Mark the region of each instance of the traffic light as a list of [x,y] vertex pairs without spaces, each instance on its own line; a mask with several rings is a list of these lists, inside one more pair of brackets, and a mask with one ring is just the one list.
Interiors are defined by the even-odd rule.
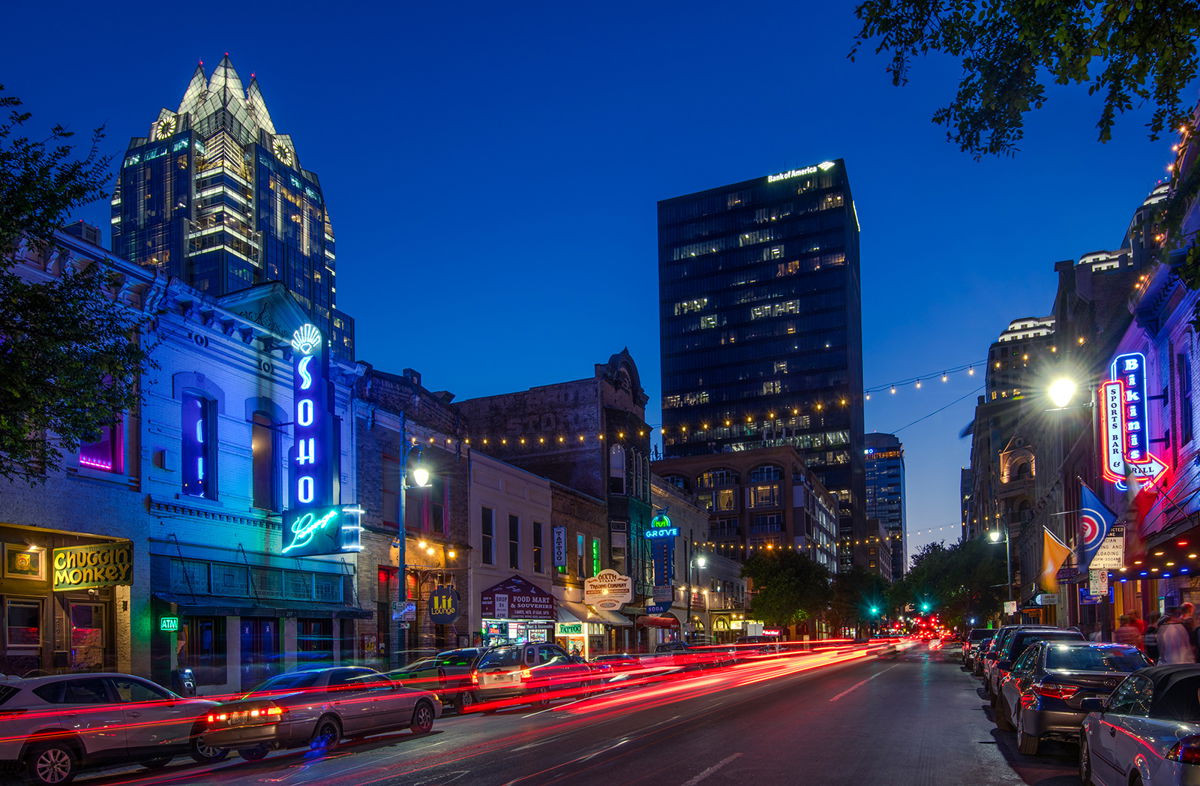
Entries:
[[880,610],[877,606],[870,606],[869,611],[870,615],[873,617],[878,615]]
[[923,613],[928,613],[931,609],[931,604],[927,602],[922,602],[920,605],[920,611]]

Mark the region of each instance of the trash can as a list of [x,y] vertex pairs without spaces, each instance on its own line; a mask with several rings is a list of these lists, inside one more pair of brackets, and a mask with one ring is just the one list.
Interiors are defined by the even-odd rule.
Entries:
[[193,671],[189,668],[178,668],[171,671],[171,689],[180,696],[191,697],[196,695],[196,683]]

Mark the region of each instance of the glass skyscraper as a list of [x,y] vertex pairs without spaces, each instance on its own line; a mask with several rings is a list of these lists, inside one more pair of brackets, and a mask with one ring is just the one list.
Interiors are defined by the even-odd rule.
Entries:
[[[658,204],[660,304],[664,452],[669,458],[791,444],[840,503],[839,538],[844,543],[865,535],[859,227],[843,160],[838,159],[662,201]],[[850,567],[852,549],[839,548],[840,567]]]
[[865,436],[866,492],[866,516],[879,521],[881,534],[889,538],[891,555],[891,573],[894,581],[901,580],[907,569],[907,556],[904,453],[902,443],[894,434],[870,433]]
[[177,110],[162,108],[145,137],[134,137],[125,153],[112,202],[112,252],[144,266],[157,267],[216,297],[270,281],[281,282],[308,314],[332,339],[337,356],[353,358],[353,322],[336,309],[335,243],[330,218],[317,175],[301,167],[291,136],[277,132],[254,75],[246,89],[227,55],[206,79],[203,64],[198,65]]

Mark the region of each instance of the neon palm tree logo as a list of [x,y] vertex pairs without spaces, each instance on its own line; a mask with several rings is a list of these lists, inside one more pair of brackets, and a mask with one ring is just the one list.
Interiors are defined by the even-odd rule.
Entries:
[[321,334],[317,327],[309,323],[307,323],[300,328],[294,331],[292,339],[290,343],[293,349],[299,353],[305,355],[311,355],[321,343]]

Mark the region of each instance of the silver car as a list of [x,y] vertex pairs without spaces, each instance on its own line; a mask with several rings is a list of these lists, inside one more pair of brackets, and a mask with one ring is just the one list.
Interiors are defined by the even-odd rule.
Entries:
[[1082,709],[1089,712],[1083,721],[1080,742],[1080,774],[1084,783],[1099,786],[1162,786],[1166,784],[1200,784],[1200,664],[1176,664],[1143,669],[1128,676],[1107,699],[1089,698],[1082,701]]
[[364,667],[333,667],[285,673],[271,678],[241,699],[219,705],[208,713],[203,743],[217,749],[236,749],[241,757],[250,760],[262,759],[271,749],[305,747],[322,752],[331,752],[346,737],[356,737],[407,728],[418,734],[427,734],[442,711],[442,704],[433,692],[402,687],[378,672]]
[[23,770],[27,779],[36,784],[68,784],[81,768],[98,765],[136,763],[152,769],[163,767],[176,755],[190,755],[198,762],[205,763],[221,759],[227,754],[204,745],[200,738],[207,714],[218,703],[208,700],[182,697],[148,680],[122,673],[86,673],[26,678],[0,677],[0,766]]

